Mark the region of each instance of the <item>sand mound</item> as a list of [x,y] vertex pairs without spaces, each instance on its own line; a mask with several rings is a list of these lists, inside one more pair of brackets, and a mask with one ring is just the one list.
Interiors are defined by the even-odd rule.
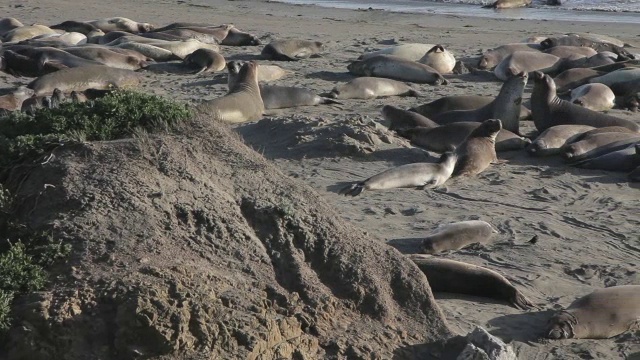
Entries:
[[212,358],[221,359],[283,359],[424,357],[428,348],[421,345],[449,338],[451,333],[432,296],[426,279],[409,260],[359,229],[344,222],[315,192],[300,181],[286,177],[224,127],[195,120],[177,135],[143,136],[133,139],[93,143],[58,149],[47,164],[26,170],[16,169],[8,183],[19,200],[18,214],[33,231],[51,229],[54,236],[74,245],[73,256],[69,263],[54,270],[55,288],[20,298],[15,306],[14,325],[10,332],[7,358],[52,359]]

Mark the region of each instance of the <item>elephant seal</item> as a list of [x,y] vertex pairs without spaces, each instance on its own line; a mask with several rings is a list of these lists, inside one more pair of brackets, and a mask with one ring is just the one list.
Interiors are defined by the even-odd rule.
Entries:
[[357,60],[365,60],[372,57],[379,55],[391,55],[406,59],[412,61],[417,61],[421,59],[427,52],[435,46],[434,44],[410,43],[408,44],[403,44],[379,50],[366,53],[359,56]]
[[[431,128],[419,127],[399,130],[400,135],[410,140],[413,145],[418,146],[427,150],[441,153],[455,149],[476,129],[482,124],[478,122],[458,122]],[[521,137],[506,129],[501,129],[498,134],[495,141],[495,148],[496,152],[509,151],[522,149],[530,144],[530,140]]]
[[406,81],[416,83],[426,83],[436,85],[445,85],[449,83],[443,76],[434,69],[426,65],[391,55],[379,55],[363,60],[357,60],[348,65],[348,70],[353,74],[360,76],[370,76],[387,78],[402,81]]
[[614,126],[621,126],[626,127],[636,132],[640,132],[640,125],[632,121],[627,120],[596,112],[558,98],[556,94],[556,85],[551,77],[540,72],[534,72],[534,88],[531,96],[532,114],[534,123],[538,131],[543,131],[552,126],[564,124],[579,124],[597,127]]
[[426,276],[433,293],[442,292],[453,293],[490,298],[504,301],[519,309],[525,310],[536,306],[519,291],[503,276],[492,270],[478,266],[462,262],[446,259],[438,258],[422,255],[413,255],[409,257]]
[[263,48],[261,55],[268,60],[291,61],[296,61],[308,58],[313,55],[316,55],[325,49],[323,43],[317,41],[297,40],[274,40]]
[[640,285],[621,285],[596,290],[591,293],[574,301],[568,308],[554,315],[548,322],[546,333],[546,337],[552,339],[604,339],[619,335],[627,331],[637,329],[640,325]]
[[231,28],[228,33],[226,37],[221,41],[221,45],[232,46],[255,46],[263,44],[255,35],[245,32],[239,30],[235,28]]
[[456,177],[463,176],[473,176],[478,174],[485,170],[492,163],[497,162],[497,157],[495,147],[495,142],[497,135],[502,128],[500,119],[490,119],[485,121],[470,134],[465,140],[456,150],[458,157],[454,171],[452,175]]
[[586,156],[580,156],[590,152],[595,149],[608,145],[615,142],[628,140],[631,141],[640,141],[640,134],[635,133],[606,132],[608,133],[599,133],[593,134],[583,137],[579,140],[572,143],[564,147],[563,152],[564,158],[571,161],[581,160]]
[[590,57],[599,53],[593,49],[589,47],[563,46],[555,46],[557,47],[550,48],[544,51],[544,53],[550,54],[558,57],[565,60],[575,60],[586,57]]
[[383,117],[390,122],[389,130],[393,130],[410,129],[419,127],[428,129],[438,127],[438,124],[427,118],[415,112],[401,109],[391,105],[385,105],[381,110]]
[[530,5],[532,0],[499,0],[492,3],[493,4],[483,6],[483,8],[504,9],[514,8],[525,7]]
[[[179,29],[168,30],[164,32],[151,32],[140,34],[140,36],[151,39],[171,41],[197,40],[203,43],[216,45],[220,44],[221,40],[220,36],[224,37],[227,34],[220,35],[213,33],[203,33],[193,29],[183,28],[177,28]],[[223,28],[221,31],[229,31]]]
[[[238,74],[235,78],[233,85],[227,94],[219,98],[206,101],[197,106],[197,110],[209,116],[215,120],[236,123],[257,120],[261,117],[264,110],[264,105],[262,100],[258,83],[258,64],[254,60],[243,64],[240,69]],[[229,71],[234,71],[234,65],[230,61],[227,65]]]
[[29,98],[33,95],[33,91],[25,86],[20,86],[10,93],[5,95],[0,96],[0,108],[5,110],[12,111],[20,110],[24,101]]
[[472,220],[440,225],[431,233],[426,236],[422,244],[424,253],[433,254],[451,250],[456,250],[461,249],[469,245],[478,243],[483,244],[489,243],[495,233],[499,232],[485,221],[476,220]]
[[54,30],[46,26],[42,25],[35,24],[28,26],[24,26],[12,29],[4,34],[1,40],[6,43],[11,42],[17,42],[25,40],[31,39],[37,36],[47,34],[57,34],[56,30]]
[[584,160],[596,158],[603,155],[625,149],[629,147],[630,145],[634,145],[640,141],[637,137],[629,137],[621,140],[618,140],[596,148],[579,155],[577,155],[567,160],[568,165],[576,164]]
[[574,89],[580,86],[588,83],[591,78],[597,77],[606,73],[588,68],[572,68],[564,71],[558,75],[553,79],[556,85],[557,89],[557,93],[561,94]]
[[591,78],[589,81],[591,83],[600,83],[612,87],[616,85],[616,84],[630,82],[635,80],[640,81],[640,68],[623,68],[598,77]]
[[447,50],[441,45],[436,45],[427,52],[418,62],[422,63],[431,67],[437,71],[442,74],[450,74],[453,70],[456,64],[456,60],[454,56]]
[[561,63],[558,71],[563,71],[574,68],[590,68],[594,69],[601,66],[612,65],[616,64],[616,61],[604,53],[599,53],[589,57],[583,57],[572,60],[565,60]]
[[562,148],[573,141],[587,131],[595,129],[594,127],[585,125],[557,125],[548,128],[541,133],[531,144],[527,149],[528,153],[534,156],[549,156],[557,154],[560,154]]
[[68,32],[77,32],[86,35],[92,32],[92,31],[99,30],[98,28],[89,23],[85,22],[69,20],[49,27],[52,29],[61,30]]
[[346,83],[335,87],[328,96],[337,99],[370,99],[389,96],[411,96],[418,97],[422,96],[419,92],[403,82],[391,79],[372,77],[358,77]]
[[[450,96],[446,96],[428,103],[409,109],[428,118],[432,118],[437,116],[441,113],[458,110],[475,110],[493,102],[495,98],[490,96],[470,95],[454,95]],[[529,109],[522,105],[521,104],[520,115],[520,119],[527,119],[531,117],[531,113]]]
[[516,51],[504,59],[494,68],[494,73],[498,79],[505,81],[511,77],[523,72],[529,73],[535,71],[548,72],[555,71],[560,65],[562,63],[560,58],[551,54]]
[[223,70],[226,66],[226,62],[224,57],[214,50],[201,48],[195,51],[184,58],[184,63],[188,66],[197,69],[196,75],[205,72],[215,72]]
[[207,44],[195,39],[187,39],[189,40],[173,41],[162,41],[150,42],[146,44],[148,45],[155,46],[169,51],[182,60],[189,55],[195,51],[199,49],[209,49],[215,51],[219,51],[219,46],[214,44]]
[[478,62],[477,67],[480,69],[484,69],[488,70],[492,69],[500,63],[504,59],[516,51],[536,52],[540,52],[541,48],[540,44],[524,43],[513,43],[509,44],[506,44],[485,52],[483,53]]
[[22,55],[27,56],[35,60],[39,69],[43,71],[46,65],[50,65],[57,68],[69,68],[89,66],[103,65],[99,62],[74,55],[63,50],[51,47],[39,47],[37,48],[33,48],[21,49],[16,52]]
[[72,47],[64,48],[64,51],[76,56],[101,63],[107,66],[116,68],[132,70],[137,70],[144,67],[148,64],[146,57],[138,56],[138,57],[125,54],[106,47],[94,46],[81,46],[77,47]]
[[559,37],[551,37],[544,40],[540,43],[543,50],[558,46],[590,47],[598,52],[609,51],[633,60],[634,56],[623,48],[609,43],[594,41],[578,36],[561,36]]
[[504,128],[512,132],[519,134],[519,121],[524,88],[528,80],[528,76],[526,72],[522,72],[507,80],[502,86],[499,93],[493,102],[475,110],[460,110],[443,113],[433,117],[432,120],[441,125],[464,121],[481,122],[492,118],[501,120]]
[[288,108],[302,106],[312,106],[322,104],[339,104],[341,103],[332,99],[320,96],[308,89],[300,87],[295,87],[268,85],[260,85],[260,92],[264,105],[264,109],[275,109]]
[[620,47],[624,47],[626,44],[622,41],[618,39],[605,35],[590,33],[578,32],[580,33],[567,33],[564,35],[570,36],[574,36],[581,37],[594,42],[607,43]]
[[151,31],[155,28],[152,24],[146,23],[142,23],[136,22],[130,19],[122,17],[113,17],[109,18],[106,18],[89,21],[86,22],[90,24],[106,33],[113,31],[124,31],[132,33],[142,33]]
[[258,67],[258,82],[267,81],[271,81],[279,79],[291,73],[291,71],[286,70],[276,65],[270,65],[260,64]]
[[0,19],[0,38],[1,38],[8,32],[14,29],[25,26],[20,22],[20,21],[14,18],[4,18]]
[[592,83],[583,85],[571,91],[571,97],[570,102],[584,107],[591,110],[598,111],[604,111],[613,108],[615,104],[615,95],[609,87],[600,83]]
[[588,156],[577,162],[570,164],[573,166],[586,169],[595,169],[622,172],[628,172],[633,170],[640,165],[640,139],[639,142],[634,144],[630,144],[625,148],[596,156]]
[[174,60],[182,60],[181,58],[175,55],[172,51],[161,48],[153,45],[134,42],[125,42],[114,46],[114,48],[124,49],[131,50],[135,51],[147,57],[159,62],[164,62]]
[[640,167],[639,165],[636,169],[631,171],[628,175],[628,177],[629,181],[636,182],[640,182]]
[[454,152],[447,152],[440,156],[438,163],[416,163],[403,165],[390,169],[371,177],[364,181],[349,185],[340,190],[339,194],[347,196],[358,196],[365,190],[380,190],[409,187],[422,189],[427,188],[435,188],[441,186],[450,178],[456,162],[457,156]]
[[134,71],[129,70],[112,68],[102,65],[93,65],[74,68],[64,69],[40,77],[32,81],[27,87],[33,89],[36,95],[51,94],[56,87],[66,93],[73,91],[82,91],[89,88],[100,89],[123,88],[136,86],[140,83],[142,76]]

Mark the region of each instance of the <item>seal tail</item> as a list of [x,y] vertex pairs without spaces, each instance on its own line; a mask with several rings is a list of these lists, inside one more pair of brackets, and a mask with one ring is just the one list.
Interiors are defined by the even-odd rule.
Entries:
[[202,66],[202,68],[198,70],[196,69],[194,73],[192,74],[197,75],[198,75],[204,72],[208,69],[205,65],[203,68]]
[[356,196],[360,195],[364,189],[365,184],[363,183],[365,182],[359,182],[347,186],[341,189],[339,192],[340,195],[351,196],[355,197]]
[[517,308],[520,309],[525,310],[533,308],[539,308],[534,304],[527,298],[521,293],[517,290],[516,290],[514,295],[513,296],[510,300],[511,304]]

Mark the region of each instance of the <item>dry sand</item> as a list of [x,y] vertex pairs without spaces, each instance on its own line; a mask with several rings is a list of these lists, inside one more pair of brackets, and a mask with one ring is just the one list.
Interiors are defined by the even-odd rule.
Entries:
[[[248,144],[272,161],[286,174],[304,180],[328,200],[344,218],[404,253],[417,250],[414,243],[438,224],[478,218],[492,223],[500,232],[492,245],[478,249],[457,251],[443,256],[487,267],[503,274],[543,310],[526,312],[487,299],[438,294],[436,298],[452,328],[463,335],[479,324],[513,345],[520,359],[617,359],[640,350],[640,332],[626,334],[613,339],[549,341],[538,340],[551,310],[559,309],[598,287],[640,283],[640,185],[628,183],[625,174],[569,168],[559,159],[535,159],[521,151],[498,154],[509,163],[493,166],[476,178],[449,183],[449,193],[404,189],[364,193],[359,198],[344,198],[335,192],[345,183],[364,179],[390,167],[417,161],[434,161],[437,156],[415,148],[385,129],[379,110],[385,103],[407,108],[451,94],[497,94],[500,84],[488,76],[468,75],[449,77],[449,86],[414,85],[426,95],[423,99],[393,97],[373,100],[345,100],[343,105],[305,107],[274,112],[272,118],[236,127]],[[396,43],[416,42],[445,44],[459,58],[475,57],[480,51],[536,35],[550,35],[568,32],[591,32],[611,35],[631,44],[640,43],[637,25],[468,18],[455,16],[396,14],[379,11],[356,11],[251,1],[97,1],[29,0],[0,5],[3,16],[13,16],[26,23],[52,24],[65,20],[84,20],[102,17],[121,16],[161,25],[176,21],[205,22],[213,24],[232,23],[240,29],[256,34],[265,43],[276,38],[292,38],[324,41],[327,49],[322,57],[278,65],[295,72],[276,84],[303,86],[323,93],[353,77],[346,72],[347,63],[363,52]],[[147,74],[146,90],[191,102],[218,97],[226,92],[226,74],[192,75]],[[222,47],[226,59],[252,59],[262,47]],[[0,87],[26,84],[30,79],[1,74]],[[613,109],[612,114],[639,121],[640,115]],[[535,130],[530,122],[523,122],[524,132]],[[540,240],[533,246],[527,242],[536,234]],[[524,91],[527,99],[531,92],[531,83]]]

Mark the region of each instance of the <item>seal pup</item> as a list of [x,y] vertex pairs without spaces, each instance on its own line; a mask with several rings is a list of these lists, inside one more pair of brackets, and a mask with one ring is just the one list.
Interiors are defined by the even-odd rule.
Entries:
[[[437,116],[441,113],[458,110],[475,110],[493,102],[495,98],[490,96],[472,95],[454,95],[450,96],[446,96],[426,104],[411,108],[410,110],[418,113],[428,118],[432,118]],[[531,117],[531,111],[523,105],[521,105],[520,114],[520,119],[527,119]]]
[[78,21],[69,20],[49,27],[52,29],[59,30],[63,30],[67,32],[77,32],[86,35],[98,29],[90,23]]
[[[242,65],[228,93],[222,97],[206,101],[197,106],[197,110],[210,116],[215,120],[236,123],[257,120],[261,117],[264,110],[264,105],[262,100],[258,83],[258,64],[254,61],[249,61]],[[234,66],[231,62],[226,65],[231,72]]]
[[258,37],[252,34],[238,30],[237,28],[233,27],[228,32],[227,36],[221,41],[221,45],[232,46],[255,46],[263,44],[258,38]]
[[492,69],[500,63],[504,59],[516,51],[537,52],[541,52],[541,44],[523,43],[512,43],[510,44],[506,44],[484,52],[478,61],[477,67],[480,69],[488,70]]
[[454,171],[452,176],[456,177],[463,176],[473,176],[478,174],[485,170],[492,163],[498,162],[495,147],[495,143],[497,135],[502,128],[500,119],[490,119],[485,121],[471,133],[459,147],[455,151],[458,157]]
[[205,72],[215,72],[223,70],[226,66],[226,62],[223,56],[214,50],[201,48],[195,51],[184,58],[184,63],[188,66],[196,69],[197,70],[195,74],[199,74]]
[[263,48],[261,54],[263,58],[268,60],[291,61],[297,61],[301,59],[305,59],[318,54],[324,50],[323,42],[302,40],[274,40]]
[[443,46],[438,44],[429,50],[418,62],[422,63],[431,67],[437,71],[442,74],[448,74],[452,73],[456,63],[455,57],[447,50]]
[[505,81],[523,71],[529,73],[535,71],[540,71],[545,73],[557,70],[562,62],[560,58],[551,54],[516,51],[505,58],[495,67],[494,72],[495,76],[500,80]]
[[549,156],[559,154],[564,146],[570,143],[587,131],[595,129],[594,127],[585,125],[557,125],[548,128],[541,133],[531,144],[527,149],[528,153],[533,156]]
[[461,249],[469,245],[478,243],[485,244],[490,242],[494,234],[499,232],[485,221],[475,220],[471,220],[439,225],[432,233],[426,236],[422,244],[424,253],[433,254],[451,250],[456,250]]
[[106,33],[113,31],[124,31],[132,33],[142,33],[151,31],[155,28],[152,24],[146,23],[142,23],[136,22],[130,19],[122,17],[113,17],[109,18],[106,18],[88,21],[86,22],[101,30]]
[[401,109],[391,105],[384,105],[381,111],[384,119],[390,122],[389,130],[399,130],[417,128],[417,127],[431,129],[439,126],[438,124],[427,118],[415,112]]
[[407,44],[403,44],[379,50],[366,53],[359,56],[357,60],[365,60],[374,56],[381,55],[391,55],[406,59],[412,61],[417,61],[421,59],[427,52],[435,46],[434,44],[409,43]]
[[492,270],[478,266],[462,262],[446,259],[438,258],[422,255],[411,255],[410,258],[425,275],[433,292],[444,292],[491,298],[504,301],[519,309],[524,310],[537,307],[528,299],[503,276]]
[[432,120],[439,124],[443,125],[458,122],[481,122],[492,118],[501,120],[504,128],[519,135],[519,128],[522,99],[524,88],[528,80],[528,74],[524,71],[510,78],[503,84],[497,97],[490,103],[476,110],[460,110],[443,113],[433,117]]
[[441,186],[450,178],[456,162],[457,156],[454,152],[447,152],[440,156],[438,163],[417,163],[402,165],[385,171],[363,181],[345,187],[339,191],[339,194],[347,196],[358,196],[365,190],[383,190],[395,188],[402,188],[409,187],[421,189],[428,188],[435,188]]
[[619,335],[630,330],[637,329],[640,325],[640,285],[623,285],[599,289],[574,301],[567,309],[559,312],[550,319],[547,326],[546,337],[552,339],[604,339]]
[[406,83],[390,79],[374,77],[358,77],[344,84],[335,87],[327,97],[338,99],[371,99],[380,97],[395,96],[411,96],[418,97],[422,96],[419,92]]
[[[407,128],[398,130],[400,135],[410,140],[412,144],[430,151],[441,153],[454,150],[476,129],[482,124],[478,122],[458,122],[429,128],[423,127]],[[530,144],[530,140],[519,136],[510,131],[505,129],[501,129],[498,134],[495,141],[495,148],[497,152],[516,150],[522,149]]]
[[531,98],[531,107],[534,124],[539,131],[543,131],[552,126],[564,124],[579,124],[597,127],[614,126],[622,126],[630,129],[636,132],[640,132],[640,126],[632,121],[615,117],[590,110],[580,106],[558,98],[556,92],[556,85],[551,77],[540,72],[534,72],[534,86]]
[[73,90],[82,91],[89,88],[101,89],[122,88],[136,86],[140,83],[142,76],[134,71],[129,70],[112,68],[102,65],[92,65],[80,67],[65,69],[41,76],[29,83],[28,87],[34,90],[35,94],[39,96],[52,93],[56,87],[67,94]]
[[557,93],[561,94],[576,88],[580,86],[588,83],[590,79],[603,75],[605,72],[595,70],[588,68],[572,68],[564,71],[558,75],[553,79],[556,85],[557,89]]
[[570,102],[584,107],[591,110],[598,111],[604,111],[613,108],[615,104],[615,95],[609,87],[603,84],[597,83],[583,85],[571,91],[571,97]]
[[406,81],[416,83],[424,83],[436,85],[445,85],[449,83],[441,74],[434,69],[426,65],[391,55],[379,55],[363,60],[357,60],[348,65],[348,69],[352,74],[360,76],[379,77],[387,78],[402,81]]
[[491,4],[482,6],[483,8],[504,9],[514,8],[525,7],[530,5],[532,0],[498,0]]
[[628,172],[633,170],[640,165],[640,139],[639,142],[634,144],[630,144],[625,148],[596,156],[589,156],[576,162],[571,164],[573,166],[586,169],[595,169],[620,172]]

